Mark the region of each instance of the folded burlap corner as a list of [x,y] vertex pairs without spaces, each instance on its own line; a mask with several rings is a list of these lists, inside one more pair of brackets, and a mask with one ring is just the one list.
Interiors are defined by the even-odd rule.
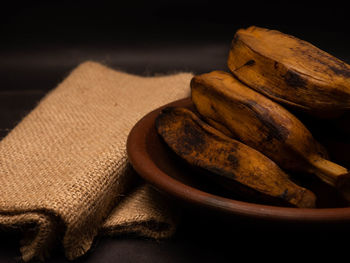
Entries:
[[155,108],[171,101],[189,96],[189,85],[192,73],[180,73],[166,76],[142,77],[119,72],[94,62],[85,62],[77,67],[64,81],[44,97],[31,113],[26,116],[0,143],[0,229],[19,228],[26,234],[21,250],[23,260],[28,261],[34,258],[45,259],[51,246],[60,241],[68,259],[74,259],[88,252],[95,237],[100,233],[114,235],[122,233],[131,233],[142,236],[157,238],[170,236],[175,230],[175,215],[165,199],[159,197],[159,193],[145,183],[134,185],[137,176],[128,163],[126,151],[126,140],[129,132],[136,122],[144,115]]

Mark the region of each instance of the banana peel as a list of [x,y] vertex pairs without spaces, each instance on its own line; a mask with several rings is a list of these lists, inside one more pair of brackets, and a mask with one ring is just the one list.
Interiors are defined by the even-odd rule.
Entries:
[[248,86],[278,102],[284,105],[307,113],[322,118],[331,118],[342,114],[350,109],[350,66],[344,62],[320,49],[308,42],[302,40],[290,35],[282,33],[276,30],[270,30],[263,28],[252,26],[246,29],[241,29],[237,31],[232,41],[227,62],[228,67],[232,73],[234,75]]
[[259,93],[251,89],[239,81],[229,73],[221,71],[214,71],[206,74],[194,76],[191,82],[191,97],[196,109],[203,118],[214,127],[230,137],[236,139],[257,150],[268,157],[283,169],[295,172],[310,173],[314,174],[329,185],[340,189],[350,181],[349,171],[345,168],[328,160],[327,152],[313,137],[309,130],[292,114],[280,105]]
[[311,208],[315,207],[316,197],[313,192],[296,184],[290,180],[288,175],[283,171],[271,160],[264,155],[252,148],[238,141],[228,137],[203,121],[195,114],[191,111],[185,108],[174,108],[170,107],[163,110],[156,119],[156,129],[158,133],[176,154],[193,166],[202,168],[218,177],[224,177],[226,180],[226,184],[230,189],[234,188],[240,194],[247,196],[258,196],[258,200],[273,203],[296,207]]

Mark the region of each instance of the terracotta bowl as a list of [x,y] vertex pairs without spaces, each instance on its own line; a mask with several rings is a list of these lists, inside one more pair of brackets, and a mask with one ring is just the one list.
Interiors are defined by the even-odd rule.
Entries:
[[284,221],[287,222],[330,222],[334,223],[339,222],[350,222],[350,209],[335,190],[321,182],[317,178],[309,177],[305,182],[301,181],[307,187],[315,193],[319,199],[317,208],[298,208],[284,207],[250,202],[242,199],[212,183],[207,178],[202,176],[185,163],[163,142],[161,137],[156,133],[154,122],[161,109],[167,106],[177,106],[193,108],[192,101],[188,98],[170,103],[151,112],[145,116],[134,126],[129,135],[127,142],[127,151],[130,162],[139,175],[159,190],[169,195],[189,204],[226,212],[233,215],[259,219]]

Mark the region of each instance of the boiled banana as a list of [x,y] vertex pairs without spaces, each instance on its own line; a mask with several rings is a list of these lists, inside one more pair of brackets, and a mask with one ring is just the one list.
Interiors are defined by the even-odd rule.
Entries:
[[237,31],[233,39],[229,53],[227,64],[231,72],[240,80],[250,87],[260,92],[274,100],[282,104],[297,108],[316,116],[328,118],[333,117],[350,110],[350,66],[342,61],[323,51],[311,44],[290,35],[284,34],[278,31],[252,26],[246,29],[241,29]]
[[229,180],[230,189],[234,186],[241,194],[250,195],[257,195],[262,200],[274,201],[296,207],[315,207],[316,196],[309,190],[297,185],[289,179],[288,175],[281,170],[275,163],[261,153],[246,145],[226,136],[201,120],[191,111],[185,108],[175,108],[171,107],[163,110],[158,116],[156,120],[156,127],[157,131],[174,152],[195,167],[199,167],[205,169],[218,176],[222,176]]
[[191,82],[191,97],[194,104],[200,115],[204,117],[207,122],[227,135],[234,138],[259,151],[271,159],[282,168],[291,171],[312,173],[316,175],[325,182],[335,187],[339,188],[350,180],[349,171],[345,168],[332,162],[327,159],[327,152],[313,137],[309,130],[292,114],[280,105],[261,94],[251,89],[239,81],[229,73],[221,71],[215,71],[205,74],[194,76]]

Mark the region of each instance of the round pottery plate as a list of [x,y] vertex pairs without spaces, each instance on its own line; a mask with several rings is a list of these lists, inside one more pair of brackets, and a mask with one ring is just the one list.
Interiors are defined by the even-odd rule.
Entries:
[[187,203],[225,212],[235,215],[253,218],[262,219],[295,222],[350,222],[350,209],[335,190],[316,179],[311,178],[304,182],[316,195],[319,199],[317,208],[297,208],[285,207],[256,203],[241,199],[228,191],[220,188],[182,161],[165,143],[157,133],[155,127],[155,120],[162,109],[168,106],[176,106],[194,109],[190,98],[180,100],[176,101],[156,109],[145,116],[135,125],[128,136],[127,145],[127,151],[130,162],[139,175],[159,190],[171,196],[181,200]]

